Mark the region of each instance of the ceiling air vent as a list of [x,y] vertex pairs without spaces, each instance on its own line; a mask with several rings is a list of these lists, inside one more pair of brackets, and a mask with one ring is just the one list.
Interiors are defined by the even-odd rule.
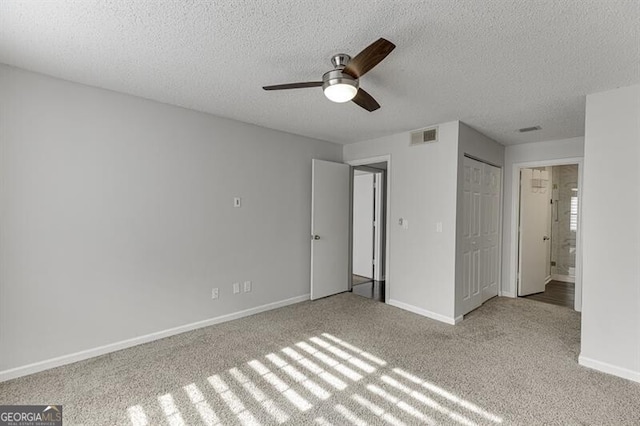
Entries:
[[537,126],[528,127],[519,129],[518,131],[521,133],[529,132],[534,131],[541,130],[541,126],[537,125]]
[[411,132],[411,136],[410,145],[413,146],[422,144],[429,143],[437,142],[438,138],[438,127],[433,127],[431,128],[423,129],[415,132]]

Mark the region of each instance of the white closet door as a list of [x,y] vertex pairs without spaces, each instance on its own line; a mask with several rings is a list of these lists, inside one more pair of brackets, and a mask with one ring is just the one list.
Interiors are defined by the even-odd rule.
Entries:
[[481,272],[482,302],[498,295],[499,238],[500,200],[501,178],[501,170],[497,167],[486,164],[483,164],[482,201],[482,239]]
[[501,172],[499,168],[465,157],[463,163],[463,228],[462,232],[463,266],[462,312],[465,314],[478,307],[487,300],[498,295],[499,239],[500,214]]
[[463,312],[466,313],[482,305],[481,278],[481,211],[482,189],[483,163],[465,157],[463,164],[464,169],[463,196],[463,235],[462,239],[463,251],[463,287],[462,296]]

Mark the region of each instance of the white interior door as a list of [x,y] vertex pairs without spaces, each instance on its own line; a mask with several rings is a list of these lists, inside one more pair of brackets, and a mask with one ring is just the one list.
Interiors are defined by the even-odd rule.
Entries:
[[311,296],[312,300],[347,291],[349,280],[349,210],[350,196],[349,191],[350,167],[345,164],[312,159],[312,196],[311,219]]
[[482,305],[481,276],[481,251],[482,245],[481,218],[483,164],[481,162],[465,157],[463,161],[464,174],[463,191],[463,212],[464,218],[462,244],[463,248],[463,292],[462,301],[464,314]]
[[519,251],[518,296],[524,296],[536,293],[544,292],[547,277],[546,268],[549,239],[548,231],[550,218],[550,197],[548,180],[544,180],[538,176],[534,180],[534,173],[541,174],[541,170],[525,169],[521,171],[519,233]]
[[482,302],[498,295],[499,241],[499,231],[501,180],[501,172],[500,168],[483,163],[483,177],[481,187],[482,194],[481,205],[481,245],[482,249],[481,256],[481,282]]
[[462,236],[463,258],[463,276],[462,309],[465,314],[478,307],[487,300],[498,295],[498,283],[500,243],[499,239],[500,215],[501,169],[470,158],[465,157],[463,161],[463,222]]
[[374,236],[374,174],[367,172],[359,172],[357,169],[354,176],[353,191],[353,273],[371,279],[373,278]]

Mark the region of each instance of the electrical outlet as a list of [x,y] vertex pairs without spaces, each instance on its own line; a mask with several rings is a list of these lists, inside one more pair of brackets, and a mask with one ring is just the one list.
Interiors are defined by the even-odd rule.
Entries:
[[237,294],[240,293],[240,284],[239,282],[235,282],[234,284],[233,282],[233,294]]
[[250,292],[252,287],[252,282],[250,281],[245,281],[244,284],[244,292]]
[[214,299],[218,299],[219,297],[219,289],[217,288],[213,288],[211,298]]

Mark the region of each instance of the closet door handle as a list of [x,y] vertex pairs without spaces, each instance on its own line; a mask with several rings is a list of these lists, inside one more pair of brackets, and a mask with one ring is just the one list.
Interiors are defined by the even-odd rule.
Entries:
[[543,241],[546,241],[551,239],[547,236],[543,236]]

